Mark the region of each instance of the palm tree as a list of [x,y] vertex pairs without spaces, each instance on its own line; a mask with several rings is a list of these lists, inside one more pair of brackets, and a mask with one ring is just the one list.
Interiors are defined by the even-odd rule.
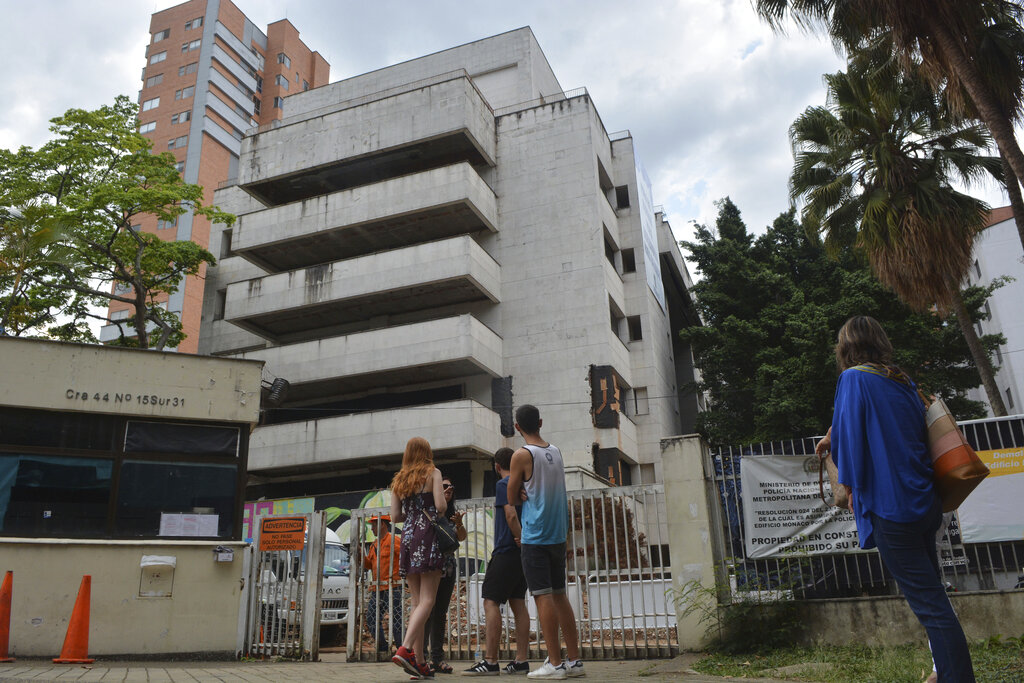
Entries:
[[820,233],[831,250],[854,243],[866,253],[875,275],[911,308],[920,311],[935,306],[942,315],[953,310],[973,356],[994,414],[1006,415],[988,355],[983,350],[958,289],[972,262],[973,236],[983,227],[989,206],[950,187],[950,179],[955,177],[969,183],[986,173],[998,174],[1000,159],[981,155],[990,140],[983,126],[963,122],[945,109],[916,71],[906,72],[873,52],[863,52],[848,62],[848,71],[827,75],[828,106],[809,107],[790,127],[795,160],[790,186],[792,200],[802,203],[802,217],[808,229]]
[[824,30],[838,46],[849,53],[880,34],[888,34],[905,68],[920,66],[920,72],[937,92],[945,89],[963,114],[968,107],[985,123],[1018,182],[1024,177],[1024,155],[1014,135],[1014,122],[1020,119],[1024,93],[1023,51],[1012,49],[994,64],[984,58],[984,43],[999,39],[1007,42],[1007,47],[1020,46],[1024,40],[1021,2],[1013,0],[755,0],[755,9],[775,30],[782,30],[786,17],[792,17],[798,25],[810,30]]

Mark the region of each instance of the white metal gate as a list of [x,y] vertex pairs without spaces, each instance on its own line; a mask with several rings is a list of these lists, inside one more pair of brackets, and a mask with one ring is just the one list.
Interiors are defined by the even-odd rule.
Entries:
[[[305,514],[258,517],[248,570],[246,612],[242,651],[245,656],[256,658],[279,657],[314,661],[318,659],[321,590],[324,558],[324,516],[322,512]],[[280,540],[287,532],[301,536],[301,548],[275,549],[289,544]]]
[[[582,656],[591,659],[672,657],[679,653],[675,608],[669,595],[671,572],[663,485],[652,485],[569,491],[569,536],[567,548],[567,591],[577,619]],[[485,625],[481,593],[482,582],[493,544],[494,498],[457,500],[457,508],[464,511],[468,536],[456,554],[457,577],[447,617],[445,657],[451,660],[480,660],[484,647]],[[347,652],[349,661],[377,661],[391,657],[390,643],[383,643],[366,627],[369,600],[385,588],[367,572],[361,570],[365,547],[358,539],[367,538],[368,519],[390,512],[384,508],[352,510],[350,598]],[[504,604],[500,656],[507,659],[515,653],[514,624],[511,615]],[[531,620],[531,657],[543,659],[534,601],[527,596]],[[402,604],[406,622],[409,606],[406,595],[400,587],[390,594]]]

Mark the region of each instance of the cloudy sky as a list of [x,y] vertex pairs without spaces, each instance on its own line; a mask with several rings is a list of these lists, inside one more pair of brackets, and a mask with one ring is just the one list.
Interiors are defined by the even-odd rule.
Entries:
[[[829,43],[794,30],[787,36],[776,36],[756,18],[750,0],[635,0],[630,3],[601,0],[525,0],[494,2],[487,0],[233,0],[259,26],[287,17],[299,30],[304,41],[329,61],[333,81],[527,25],[532,27],[564,90],[586,86],[609,132],[629,128],[654,185],[654,202],[663,205],[679,238],[689,238],[691,221],[713,223],[716,200],[728,195],[739,206],[750,229],[760,233],[788,204],[787,179],[792,163],[787,137],[788,124],[807,106],[824,102],[821,74],[842,66]],[[123,94],[137,95],[149,36],[149,14],[180,3],[166,0],[0,0],[4,21],[2,41],[6,66],[0,81],[8,98],[0,113],[0,147],[36,146],[48,139],[47,120],[71,107],[93,109]],[[976,188],[993,205],[1006,204],[996,188]]]

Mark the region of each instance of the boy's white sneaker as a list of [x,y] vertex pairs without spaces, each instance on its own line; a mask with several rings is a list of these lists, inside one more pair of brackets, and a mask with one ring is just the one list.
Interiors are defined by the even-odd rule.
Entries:
[[537,669],[532,671],[527,674],[527,679],[565,680],[568,676],[567,668],[564,661],[559,666],[553,666],[549,661],[545,661],[543,665]]

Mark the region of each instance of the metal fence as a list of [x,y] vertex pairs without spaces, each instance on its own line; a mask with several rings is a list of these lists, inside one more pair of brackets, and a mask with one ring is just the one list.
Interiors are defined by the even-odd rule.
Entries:
[[[762,559],[747,559],[743,520],[740,474],[744,458],[778,455],[813,456],[815,443],[822,437],[807,437],[799,439],[760,443],[711,450],[713,475],[722,508],[722,534],[725,551],[719,575],[728,580],[728,594],[733,599],[772,598],[784,593],[799,599],[814,599],[898,594],[898,590],[875,550]],[[959,537],[959,521],[954,514],[949,536],[940,549],[940,563],[944,580],[950,590],[962,592],[1019,588],[1018,571],[1024,575],[1024,541],[1008,541],[985,543],[961,543]],[[1024,415],[960,422],[961,427],[967,439],[976,450],[1024,447]]]
[[[671,657],[679,652],[675,610],[668,591],[671,586],[664,490],[660,484],[569,492],[569,537],[567,547],[567,592],[577,620],[582,656],[591,659]],[[451,660],[481,659],[485,643],[485,622],[481,589],[493,543],[494,498],[477,498],[456,502],[469,535],[456,552],[456,580],[447,616],[445,658]],[[373,526],[369,519],[389,511],[383,508],[353,510],[350,552],[352,558],[348,642],[349,661],[376,661],[390,657],[390,646],[367,626],[371,597],[378,603],[381,589],[388,596],[387,586],[360,569]],[[514,625],[508,606],[503,604],[499,656],[504,659],[515,654]],[[530,618],[530,657],[543,658],[535,607],[527,595]],[[403,610],[403,624],[408,622],[409,603],[403,585],[393,590]],[[393,634],[389,625],[385,638]]]

